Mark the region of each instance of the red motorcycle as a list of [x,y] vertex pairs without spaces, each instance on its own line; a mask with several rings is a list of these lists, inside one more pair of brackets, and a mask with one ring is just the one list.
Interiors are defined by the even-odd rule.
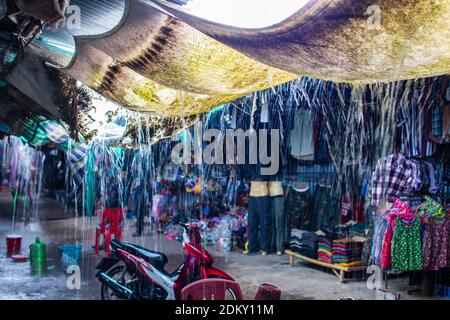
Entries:
[[213,267],[213,258],[201,244],[202,240],[199,227],[194,224],[180,224],[184,228],[183,237],[183,247],[186,252],[185,262],[172,273],[168,273],[165,269],[168,259],[164,253],[152,251],[136,245],[115,240],[111,242],[112,256],[103,258],[97,267],[98,271],[97,276],[101,284],[101,296],[103,300],[123,299],[130,300],[180,300],[182,289],[189,284],[202,279],[213,278],[218,278],[235,281],[226,273]]

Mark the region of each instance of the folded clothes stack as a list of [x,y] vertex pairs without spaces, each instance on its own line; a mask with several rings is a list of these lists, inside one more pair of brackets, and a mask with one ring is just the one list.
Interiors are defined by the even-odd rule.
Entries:
[[349,227],[349,236],[353,238],[355,237],[362,238],[366,238],[368,229],[365,223],[359,223],[355,225]]
[[334,240],[332,246],[332,259],[333,263],[338,264],[358,264],[361,260],[362,253],[363,247],[363,243],[359,242],[355,242],[348,238],[338,240]]
[[316,235],[312,232],[303,230],[292,229],[291,233],[290,242],[290,249],[293,251],[310,258],[317,259],[318,244],[318,240]]
[[318,260],[321,261],[328,263],[332,263],[332,240],[330,240],[324,237],[320,237],[318,241]]

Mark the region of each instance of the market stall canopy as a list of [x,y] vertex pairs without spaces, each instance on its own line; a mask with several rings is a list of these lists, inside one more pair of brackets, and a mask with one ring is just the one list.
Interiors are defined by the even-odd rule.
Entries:
[[435,76],[450,73],[450,1],[446,0],[429,1],[393,0],[312,0],[286,20],[269,27],[257,29],[244,29],[227,26],[208,21],[191,15],[178,6],[159,0],[152,0],[179,19],[196,29],[248,56],[267,65],[299,75],[339,82],[360,82],[365,83],[382,82]]
[[[119,25],[111,31],[99,36],[75,36],[76,53],[65,72],[96,90],[106,97],[130,109],[161,115],[188,115],[201,113],[244,95],[289,81],[301,76],[305,76],[338,82],[371,83],[433,76],[450,73],[450,0],[425,1],[371,0],[316,0],[308,2],[304,7],[287,19],[275,25],[259,29],[245,29],[222,25],[196,17],[165,1],[155,0],[126,1],[125,15]],[[375,5],[379,10],[380,26],[378,29],[368,8]]]
[[296,75],[273,68],[253,60],[203,34],[186,24],[138,1],[127,2],[127,9],[123,20],[118,27],[105,35],[84,37],[75,37],[76,54],[70,65],[66,70],[68,74],[90,86],[106,97],[132,110],[148,112],[161,115],[188,115],[205,112],[219,105],[237,98],[243,95],[294,79]]

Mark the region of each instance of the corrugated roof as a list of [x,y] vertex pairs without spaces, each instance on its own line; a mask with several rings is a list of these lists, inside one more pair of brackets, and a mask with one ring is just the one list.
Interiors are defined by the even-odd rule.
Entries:
[[60,28],[56,31],[49,30],[45,30],[40,38],[36,42],[60,53],[71,56],[75,53],[75,44],[73,36],[84,35],[96,35],[103,34],[112,30],[119,24],[125,12],[125,1],[121,0],[72,0],[70,5],[77,5],[80,9],[80,29],[75,29],[66,27]]
[[81,29],[77,30],[66,30],[73,35],[98,35],[109,31],[119,24],[125,12],[125,1],[121,0],[72,0],[70,5],[76,5],[80,7],[81,19]]
[[[115,31],[95,37],[76,37],[77,54],[65,71],[106,97],[133,110],[168,115],[187,115],[205,112],[223,103],[249,93],[277,85],[300,76],[307,76],[324,80],[357,84],[373,83],[433,76],[449,73],[450,68],[449,15],[450,4],[449,0],[435,0],[432,5],[427,1],[374,1],[383,12],[382,24],[378,29],[368,24],[367,8],[373,4],[374,0],[314,0],[287,19],[273,26],[257,29],[236,28],[215,23],[191,15],[180,7],[161,0],[85,1],[78,0],[82,11],[82,26],[92,34],[101,33],[100,26],[114,27],[116,22],[120,25]],[[122,15],[119,10],[124,3],[129,3],[126,14]],[[111,16],[117,18],[113,24]]]

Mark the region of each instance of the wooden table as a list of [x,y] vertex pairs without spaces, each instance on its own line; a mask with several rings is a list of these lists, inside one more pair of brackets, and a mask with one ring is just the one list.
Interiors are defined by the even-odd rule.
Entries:
[[345,274],[350,272],[357,271],[363,271],[367,269],[367,266],[347,267],[336,264],[328,263],[301,255],[290,250],[286,250],[285,253],[290,256],[290,265],[292,266],[296,265],[296,261],[298,260],[301,262],[306,262],[331,269],[335,275],[339,278],[342,283],[346,282]]

